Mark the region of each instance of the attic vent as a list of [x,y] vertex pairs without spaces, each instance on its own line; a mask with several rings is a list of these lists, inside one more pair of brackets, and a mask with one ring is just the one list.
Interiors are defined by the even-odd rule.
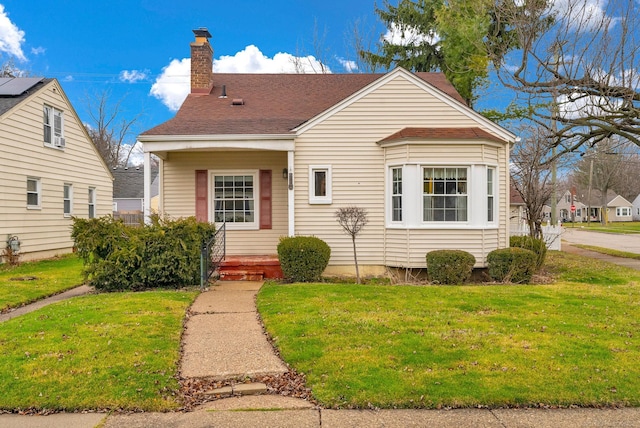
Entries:
[[227,98],[226,87],[226,85],[222,85],[221,94],[219,97],[220,98]]
[[244,100],[242,98],[232,99],[232,105],[244,105]]

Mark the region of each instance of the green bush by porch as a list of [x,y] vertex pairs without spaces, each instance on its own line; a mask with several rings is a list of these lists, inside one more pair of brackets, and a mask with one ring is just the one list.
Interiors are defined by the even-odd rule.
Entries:
[[293,282],[304,282],[319,281],[322,273],[327,267],[330,257],[331,251],[329,246],[322,240],[316,237],[308,236],[298,236],[294,237],[285,237],[281,238],[277,248],[278,255],[282,270],[286,279]]
[[198,284],[200,280],[200,254],[202,246],[215,232],[215,226],[209,223],[199,222],[193,217],[176,220],[155,218],[152,224],[139,227],[129,227],[109,216],[95,219],[85,219],[75,218],[72,233],[78,253],[85,263],[85,273],[90,285],[104,291],[127,290],[139,290],[157,287],[178,287]]

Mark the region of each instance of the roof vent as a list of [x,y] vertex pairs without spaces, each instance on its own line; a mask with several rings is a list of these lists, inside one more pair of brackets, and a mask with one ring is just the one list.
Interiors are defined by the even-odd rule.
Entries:
[[221,94],[219,97],[220,98],[227,98],[226,89],[226,85],[222,85]]
[[232,99],[232,105],[244,105],[244,100],[242,98]]

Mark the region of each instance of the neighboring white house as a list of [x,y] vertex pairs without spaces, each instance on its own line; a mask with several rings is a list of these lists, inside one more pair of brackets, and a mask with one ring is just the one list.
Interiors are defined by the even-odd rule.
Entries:
[[619,195],[617,195],[607,203],[607,220],[610,222],[627,222],[632,221],[632,204],[623,197]]
[[110,214],[112,205],[112,175],[100,156],[58,81],[54,79],[36,78],[0,78],[0,129],[3,151],[0,161],[0,253],[4,251],[8,240],[20,243],[20,260],[43,258],[72,251],[73,242],[70,236],[73,216],[87,218]]
[[640,193],[634,200],[632,203],[632,220],[635,221],[640,221]]
[[[425,253],[438,249],[463,249],[475,255],[478,267],[485,266],[489,251],[509,246],[509,148],[516,136],[469,108],[442,73],[411,73],[399,67],[385,74],[212,74],[212,50],[207,29],[194,30],[196,41],[191,44],[191,92],[174,118],[140,135],[147,165],[152,153],[160,159],[160,212],[175,217],[192,216],[218,224],[227,223],[226,254],[239,255],[274,255],[280,236],[313,235],[327,241],[332,251],[327,274],[352,272],[353,253],[351,240],[337,223],[334,212],[341,207],[356,206],[367,209],[369,222],[358,237],[358,261],[364,274],[382,273],[386,267],[425,268]],[[151,178],[146,178],[145,187],[150,192]]]

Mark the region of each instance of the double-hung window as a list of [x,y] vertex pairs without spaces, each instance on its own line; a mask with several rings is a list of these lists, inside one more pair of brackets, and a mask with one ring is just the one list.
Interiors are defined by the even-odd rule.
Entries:
[[494,222],[495,218],[495,168],[489,167],[487,169],[487,222]]
[[65,217],[68,217],[72,215],[72,201],[73,193],[72,188],[73,188],[72,184],[65,183],[63,187],[63,212]]
[[62,111],[48,105],[44,105],[43,110],[43,136],[45,145],[61,148],[64,148],[65,144],[65,140],[63,137],[63,113]]
[[88,192],[88,217],[91,218],[95,218],[96,213],[95,208],[96,210],[96,189],[93,187],[89,187]]
[[391,219],[394,222],[402,222],[403,219],[402,204],[403,187],[402,184],[402,167],[395,167],[391,169],[392,184],[391,195],[391,200],[392,204],[391,209],[392,210]]
[[39,178],[29,177],[27,179],[27,208],[32,209],[39,209],[41,205],[41,182]]
[[214,202],[214,221],[220,223],[224,222],[232,228],[247,229],[257,229],[258,225],[257,204],[256,199],[258,194],[257,190],[257,174],[253,172],[251,173],[237,173],[213,174]]
[[466,222],[468,218],[467,199],[467,180],[468,172],[467,168],[449,167],[423,167],[423,222]]

